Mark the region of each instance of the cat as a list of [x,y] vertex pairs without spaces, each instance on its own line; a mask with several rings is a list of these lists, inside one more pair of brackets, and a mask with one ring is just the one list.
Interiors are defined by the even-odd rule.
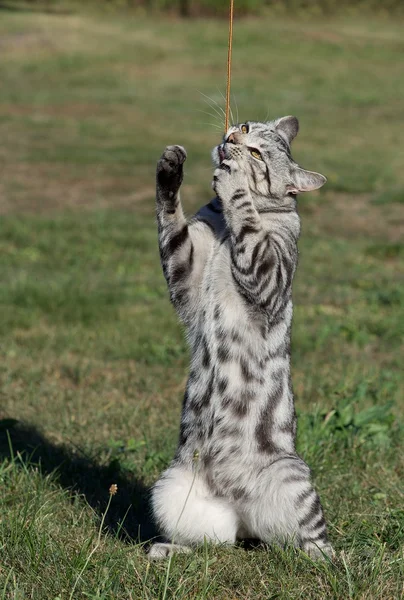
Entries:
[[298,259],[297,243],[301,227],[295,198],[298,193],[320,188],[327,180],[323,175],[300,168],[291,157],[290,146],[299,129],[296,117],[288,116],[265,123],[250,121],[230,128],[212,154],[215,169],[212,185],[217,197],[188,221],[184,217],[179,195],[186,152],[182,146],[168,146],[157,164],[156,203],[160,256],[172,303],[186,328],[191,351],[190,372],[183,403],[179,442],[174,459],[152,489],[152,509],[155,520],[168,543],[154,543],[148,552],[151,559],[167,557],[176,552],[186,552],[205,541],[232,544],[241,538],[257,538],[266,543],[293,543],[315,558],[333,555],[319,498],[310,481],[310,469],[295,451],[296,420],[290,372],[290,336],[292,316],[292,282]]

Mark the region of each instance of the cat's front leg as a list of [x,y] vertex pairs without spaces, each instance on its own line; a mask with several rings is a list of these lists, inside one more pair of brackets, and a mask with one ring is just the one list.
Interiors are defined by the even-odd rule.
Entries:
[[213,236],[211,230],[203,221],[193,220],[188,224],[183,212],[179,195],[179,191],[183,178],[183,165],[187,156],[184,147],[178,146],[167,146],[157,164],[156,177],[156,209],[158,225],[158,233],[160,254],[163,271],[168,284],[171,300],[184,324],[189,324],[192,320],[200,302],[199,293],[199,287],[207,257],[213,242]]
[[262,287],[263,278],[267,277],[271,264],[267,264],[268,258],[271,254],[272,250],[268,234],[263,228],[260,216],[255,207],[249,190],[247,176],[242,166],[235,159],[225,159],[220,167],[215,170],[213,181],[213,188],[222,202],[224,214],[230,234],[230,241],[231,265],[233,277],[240,291],[254,302],[261,302],[261,295],[265,291]]
[[249,189],[247,176],[242,166],[235,159],[225,159],[219,167],[215,170],[213,180],[213,188],[220,199],[222,203],[227,224],[231,234],[235,242],[241,237],[243,240],[249,234],[262,234],[262,226],[260,217],[254,206]]
[[183,165],[187,156],[184,147],[177,145],[167,146],[157,164],[156,175],[156,210],[158,226],[158,237],[160,254],[163,272],[168,284],[171,299],[181,318],[185,318],[188,309],[189,299],[187,291],[189,278],[193,265],[194,248],[189,232],[189,227],[184,216],[179,195],[179,191],[183,178]]

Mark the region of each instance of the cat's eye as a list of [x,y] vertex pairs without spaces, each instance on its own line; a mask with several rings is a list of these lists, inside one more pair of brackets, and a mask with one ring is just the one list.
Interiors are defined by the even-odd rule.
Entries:
[[245,124],[241,126],[241,131],[243,134],[247,134],[249,129],[248,130],[248,126]]
[[263,159],[261,154],[258,150],[252,149],[250,149],[250,152],[253,157],[257,159],[262,161]]

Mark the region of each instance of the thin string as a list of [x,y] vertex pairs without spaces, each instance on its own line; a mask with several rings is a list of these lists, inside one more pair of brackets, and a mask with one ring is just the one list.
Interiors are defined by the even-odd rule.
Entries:
[[228,51],[227,64],[227,75],[226,98],[225,121],[225,132],[227,132],[229,125],[230,98],[231,74],[232,47],[233,29],[233,20],[234,4],[234,0],[230,0],[229,23]]

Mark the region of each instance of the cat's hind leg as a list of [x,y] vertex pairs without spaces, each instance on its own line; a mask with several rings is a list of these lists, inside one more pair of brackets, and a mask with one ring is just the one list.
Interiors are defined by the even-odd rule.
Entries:
[[268,543],[277,542],[290,542],[299,547],[314,559],[320,559],[326,556],[332,558],[334,554],[332,547],[328,540],[326,526],[322,508],[318,495],[314,489],[310,480],[310,469],[303,460],[296,456],[288,456],[277,460],[262,472],[257,489],[257,495],[248,510],[248,524],[252,534]]
[[171,543],[165,544],[154,544],[149,551],[150,558],[165,558],[175,552],[185,552],[190,547],[203,543],[205,539],[210,542],[231,544],[235,542],[239,525],[239,519],[235,510],[227,501],[221,498],[214,497],[201,477],[184,467],[180,466],[172,466],[165,471],[152,490],[152,510],[156,521],[163,535]]

